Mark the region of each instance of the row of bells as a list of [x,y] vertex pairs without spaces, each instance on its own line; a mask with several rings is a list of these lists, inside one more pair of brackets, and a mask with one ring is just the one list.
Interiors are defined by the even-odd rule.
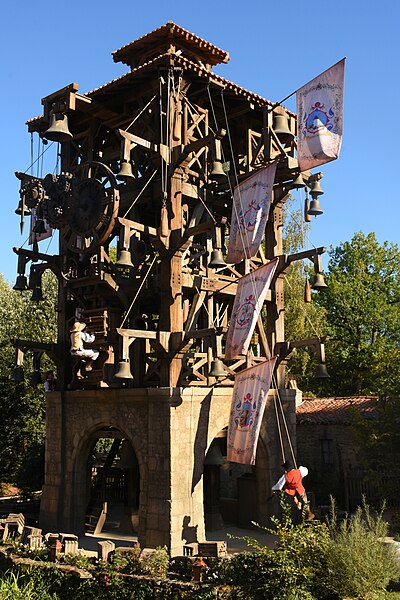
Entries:
[[[117,379],[132,380],[133,378],[130,367],[130,361],[126,359],[119,362],[114,377]],[[223,363],[220,359],[216,358],[211,363],[211,368],[209,373],[209,377],[220,378],[227,376],[227,371]],[[22,365],[17,365],[13,370],[11,376],[12,379],[17,382],[24,382],[24,374]],[[318,363],[315,378],[321,379],[322,378],[329,378],[325,363]],[[34,386],[42,384],[42,374],[38,369],[32,372],[30,379],[30,384]]]

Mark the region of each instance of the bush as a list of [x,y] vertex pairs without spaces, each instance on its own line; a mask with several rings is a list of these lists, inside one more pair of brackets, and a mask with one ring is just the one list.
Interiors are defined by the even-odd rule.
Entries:
[[390,548],[380,540],[387,535],[387,524],[382,517],[383,508],[377,515],[372,515],[369,508],[364,499],[363,506],[358,508],[353,516],[347,518],[337,525],[334,510],[330,525],[332,540],[330,551],[327,557],[326,584],[341,597],[348,596],[371,599],[382,597],[385,589],[391,580],[399,577],[400,573],[399,566]]

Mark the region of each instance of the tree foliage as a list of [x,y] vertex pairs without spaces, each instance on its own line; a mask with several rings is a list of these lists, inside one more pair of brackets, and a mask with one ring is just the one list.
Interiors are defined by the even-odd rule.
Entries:
[[[21,339],[48,342],[56,341],[56,319],[55,315],[57,282],[51,273],[45,273],[42,283],[44,299],[38,303],[31,301],[31,292],[20,293],[13,290],[0,274],[0,343],[2,350],[0,357],[0,407],[2,417],[0,421],[0,482],[14,482],[24,487],[36,487],[41,484],[42,463],[45,428],[45,404],[43,388],[30,386],[30,376],[33,370],[32,353],[26,353],[24,360],[24,382],[17,383],[10,377],[15,364],[15,349],[12,343],[12,339]],[[46,369],[46,358],[42,366]],[[47,367],[52,366],[47,361]]]
[[331,339],[327,347],[327,359],[331,376],[329,391],[336,395],[359,394],[375,394],[383,396],[399,395],[400,388],[400,252],[397,245],[386,242],[380,245],[373,233],[366,235],[360,232],[355,234],[350,242],[345,242],[330,251],[330,258],[326,280],[328,288],[318,296],[317,303],[327,311],[327,332]]

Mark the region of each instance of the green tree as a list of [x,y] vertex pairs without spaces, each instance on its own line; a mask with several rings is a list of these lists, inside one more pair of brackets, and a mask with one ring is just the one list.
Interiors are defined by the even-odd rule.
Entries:
[[[2,417],[0,421],[0,482],[18,483],[23,487],[38,487],[41,483],[41,479],[45,425],[45,404],[43,386],[33,387],[29,382],[33,368],[31,352],[26,353],[24,360],[24,381],[19,383],[12,380],[11,376],[15,363],[15,350],[11,340],[18,338],[22,339],[49,342],[54,341],[56,336],[56,297],[57,281],[52,273],[45,272],[42,283],[44,299],[38,303],[31,301],[31,292],[20,293],[13,290],[0,274],[0,343],[2,350],[0,357],[0,407]],[[43,359],[43,367],[51,367],[51,363]]]
[[[326,309],[315,302],[305,303],[304,294],[306,281],[311,275],[310,262],[308,259],[303,261],[297,261],[292,264],[286,276],[285,283],[285,339],[291,341],[322,337],[326,331]],[[305,247],[309,234],[309,225],[304,222],[301,211],[293,208],[293,203],[289,200],[285,205],[283,217],[284,228],[283,249],[286,254],[299,252]],[[316,359],[315,353],[309,347],[295,352],[289,360],[287,370],[288,378],[295,378],[303,392],[310,392],[313,388]],[[319,293],[313,293],[314,300]]]
[[388,397],[400,394],[400,252],[397,245],[386,242],[380,245],[373,233],[366,235],[360,232],[355,234],[350,242],[345,242],[330,251],[330,259],[325,280],[329,287],[317,297],[318,304],[327,310],[328,332],[331,339],[327,347],[327,359],[330,374],[329,391],[336,395],[361,394],[375,394]]

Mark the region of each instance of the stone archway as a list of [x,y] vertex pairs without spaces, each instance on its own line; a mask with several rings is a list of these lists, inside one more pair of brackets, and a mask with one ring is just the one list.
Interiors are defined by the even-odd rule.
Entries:
[[103,531],[131,534],[138,531],[139,527],[140,469],[136,453],[132,443],[128,436],[118,428],[109,426],[99,426],[87,433],[76,452],[73,482],[73,499],[75,530],[81,533],[93,533],[97,534]]

